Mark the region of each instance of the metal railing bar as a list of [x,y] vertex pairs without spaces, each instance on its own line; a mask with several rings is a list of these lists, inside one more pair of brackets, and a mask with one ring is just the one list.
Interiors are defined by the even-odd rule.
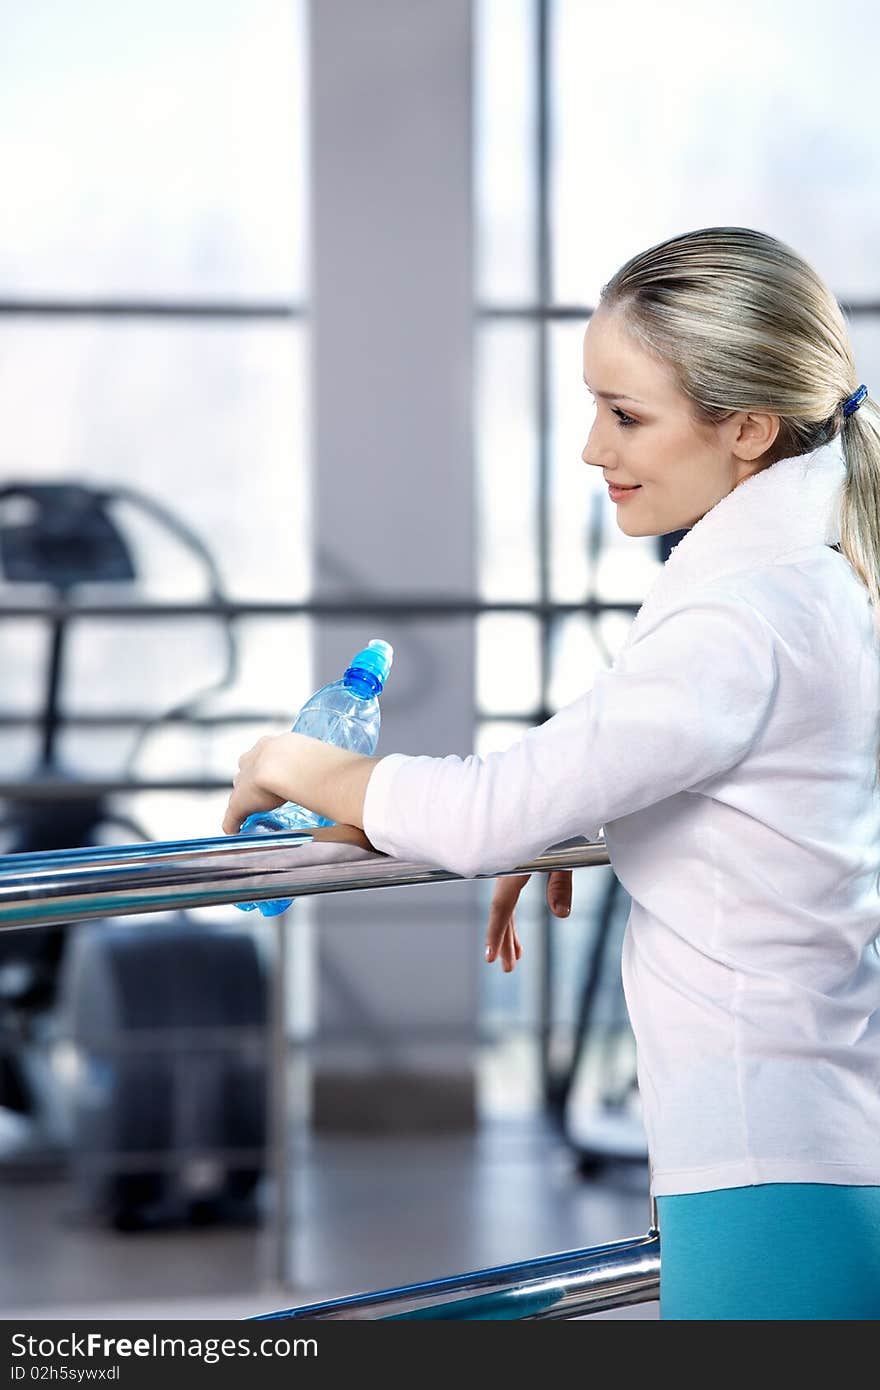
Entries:
[[559,1253],[526,1261],[264,1314],[251,1320],[293,1320],[301,1318],[328,1320],[468,1319],[473,1320],[567,1319],[612,1308],[649,1301],[659,1296],[660,1236],[653,1226],[646,1234],[582,1250]]
[[[433,882],[462,880],[460,875],[429,865],[399,861],[376,851],[358,828],[330,826],[307,831],[244,835],[118,846],[98,846],[4,856],[0,861],[0,929],[9,930],[175,908]],[[259,1320],[319,1319],[562,1319],[658,1297],[660,1262],[659,1235],[654,1224],[646,1235],[585,1250],[546,1256],[540,1259],[263,1315]],[[84,1170],[134,1171],[159,1164],[175,1170],[200,1158],[240,1165],[251,1159],[261,1167],[269,1148],[190,1150],[165,1154],[148,1151],[79,1152],[76,1162]],[[552,846],[532,860],[474,878],[610,863],[605,842],[579,839]],[[283,1183],[286,1169],[281,1164],[277,1175]]]
[[[198,840],[81,848],[0,857],[0,931],[139,913],[367,889],[463,880],[461,876],[433,865],[400,861],[375,851],[361,831],[349,826],[330,826],[311,831],[212,837]],[[475,879],[610,863],[605,842],[576,841],[549,849],[529,862]]]

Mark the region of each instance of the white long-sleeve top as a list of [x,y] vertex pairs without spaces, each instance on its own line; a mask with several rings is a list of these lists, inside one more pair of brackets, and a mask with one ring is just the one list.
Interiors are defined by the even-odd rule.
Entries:
[[589,689],[505,751],[482,757],[387,755],[376,764],[366,789],[363,829],[376,848],[401,859],[426,862],[467,877],[510,869],[571,836],[598,839],[603,828],[612,868],[632,899],[622,949],[622,981],[637,1050],[637,1073],[650,1160],[652,1196],[779,1181],[880,1184],[880,799],[875,774],[880,698],[880,643],[867,590],[839,550],[839,497],[845,471],[837,440],[807,456],[781,460],[736,486],[685,534],[661,569],[611,668],[599,672]]

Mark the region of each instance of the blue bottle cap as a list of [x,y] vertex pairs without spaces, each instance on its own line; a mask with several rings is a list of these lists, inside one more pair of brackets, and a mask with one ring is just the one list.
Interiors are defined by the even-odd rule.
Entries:
[[363,671],[374,677],[379,685],[379,692],[383,688],[390,670],[393,658],[393,648],[389,643],[381,639],[372,639],[366,648],[362,649],[352,660],[348,669],[352,671]]

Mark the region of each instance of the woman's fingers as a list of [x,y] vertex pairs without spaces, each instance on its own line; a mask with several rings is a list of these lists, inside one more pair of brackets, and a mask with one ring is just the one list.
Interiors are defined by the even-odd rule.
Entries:
[[504,970],[512,970],[522,951],[513,920],[514,907],[523,888],[530,878],[530,874],[502,876],[497,879],[490,907],[486,938],[486,958],[489,963],[500,956]]
[[513,970],[517,961],[522,954],[522,946],[516,930],[514,917],[511,915],[504,940],[503,954],[504,966],[505,970]]
[[[531,875],[507,875],[497,879],[490,908],[486,939],[486,960],[490,963],[498,959],[506,973],[512,970],[524,952],[515,925],[515,908],[521,892]],[[557,917],[567,917],[571,913],[573,870],[552,870],[547,877],[547,903]]]
[[509,972],[513,970],[517,960],[522,952],[512,919],[510,919],[501,935],[497,956],[504,971]]
[[487,932],[486,960],[490,963],[499,957],[504,969],[512,969],[518,957],[515,948],[515,931],[512,918],[491,920]]
[[493,907],[497,904],[507,904],[510,908],[516,903],[525,885],[530,880],[531,874],[502,875],[496,879],[492,902]]
[[571,909],[572,895],[572,870],[553,870],[548,874],[547,891],[547,900],[548,904],[555,915],[563,917],[569,915]]

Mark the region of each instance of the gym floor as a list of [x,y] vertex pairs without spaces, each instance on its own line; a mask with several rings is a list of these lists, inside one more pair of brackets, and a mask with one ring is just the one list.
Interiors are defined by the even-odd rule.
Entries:
[[[572,1148],[537,1114],[494,1118],[469,1134],[411,1136],[298,1133],[291,1145],[290,1229],[285,1252],[287,1287],[280,1282],[275,1223],[117,1234],[76,1213],[64,1174],[0,1173],[0,1316],[7,1318],[243,1318],[258,1313],[602,1243],[646,1231],[650,1221],[647,1164],[612,1163],[588,1179],[580,1174]],[[659,1317],[657,1300],[592,1317],[638,1319]]]

